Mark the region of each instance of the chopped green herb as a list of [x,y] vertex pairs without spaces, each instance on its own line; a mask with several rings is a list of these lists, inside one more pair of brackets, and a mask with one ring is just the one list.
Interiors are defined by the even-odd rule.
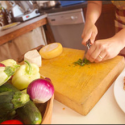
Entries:
[[84,58],[84,62],[82,59],[80,59],[72,64],[77,65],[84,66],[85,64],[89,64],[90,63],[89,60],[85,59]]

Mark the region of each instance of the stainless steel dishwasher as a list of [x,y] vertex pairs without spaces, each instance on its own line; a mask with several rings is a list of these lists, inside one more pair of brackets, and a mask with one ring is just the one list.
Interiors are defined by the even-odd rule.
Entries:
[[82,40],[81,36],[83,31],[85,19],[84,21],[84,15],[82,9],[74,9],[76,10],[65,11],[61,12],[53,13],[48,14],[48,21],[54,36],[56,42],[57,42],[61,43],[63,47],[65,47],[84,50],[88,49],[85,47],[87,46],[82,45]]

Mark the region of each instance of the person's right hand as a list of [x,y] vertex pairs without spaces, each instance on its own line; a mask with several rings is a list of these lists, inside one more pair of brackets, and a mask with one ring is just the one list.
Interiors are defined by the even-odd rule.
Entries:
[[95,24],[89,23],[88,24],[86,23],[84,28],[83,31],[82,35],[83,41],[82,39],[82,44],[86,46],[86,42],[90,39],[92,45],[94,43],[96,36],[98,32],[97,27],[96,28]]

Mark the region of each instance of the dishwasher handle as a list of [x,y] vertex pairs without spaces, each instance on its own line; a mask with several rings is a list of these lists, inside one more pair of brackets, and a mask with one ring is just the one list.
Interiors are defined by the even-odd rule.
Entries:
[[70,19],[74,20],[78,18],[77,16],[71,16],[64,19]]

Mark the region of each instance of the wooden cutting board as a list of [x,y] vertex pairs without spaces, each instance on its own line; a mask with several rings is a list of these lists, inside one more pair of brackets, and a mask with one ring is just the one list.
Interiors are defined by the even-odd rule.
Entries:
[[76,66],[72,63],[75,62],[80,58],[83,58],[84,52],[83,50],[78,50],[74,49],[64,48],[62,54],[59,56],[55,58],[47,60],[43,59],[42,62],[42,66],[40,69],[40,73],[46,77],[47,77],[51,79],[55,89],[55,99],[66,105],[77,112],[83,115],[87,115],[88,113],[94,106],[99,100],[114,81],[118,76],[121,72],[125,66],[125,64],[124,57],[120,56],[118,56],[113,59],[100,63],[91,63],[87,65],[80,67],[82,66]]

